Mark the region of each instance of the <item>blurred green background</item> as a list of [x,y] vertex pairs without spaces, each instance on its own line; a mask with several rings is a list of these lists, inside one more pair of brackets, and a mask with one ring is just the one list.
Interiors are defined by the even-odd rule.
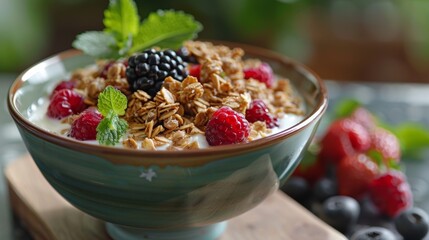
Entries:
[[[213,39],[234,41],[248,43],[275,50],[307,64],[325,79],[372,81],[406,82],[429,82],[429,1],[425,0],[268,0],[225,0],[207,1],[185,0],[136,0],[142,17],[157,9],[171,9],[182,10],[195,16],[197,20],[203,23],[204,29],[198,37],[205,39]],[[102,30],[103,10],[108,6],[108,1],[94,0],[0,0],[0,72],[17,73],[46,57],[69,48],[76,34],[89,30]]]

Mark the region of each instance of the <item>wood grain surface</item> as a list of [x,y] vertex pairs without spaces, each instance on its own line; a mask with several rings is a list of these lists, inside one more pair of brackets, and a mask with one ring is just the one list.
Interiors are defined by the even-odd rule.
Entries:
[[[14,211],[27,227],[34,239],[53,240],[110,239],[105,230],[103,222],[80,211],[71,205],[65,200],[49,185],[35,165],[30,156],[26,155],[8,165],[5,172],[9,187],[11,202]],[[341,240],[346,238],[313,215],[300,205],[281,192],[276,192],[255,208],[229,221],[227,229],[219,240]]]

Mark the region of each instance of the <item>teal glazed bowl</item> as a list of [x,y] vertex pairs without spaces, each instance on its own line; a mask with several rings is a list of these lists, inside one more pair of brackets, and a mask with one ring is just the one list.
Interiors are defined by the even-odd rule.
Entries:
[[82,142],[51,133],[29,122],[29,115],[42,96],[46,96],[54,83],[66,78],[71,71],[94,63],[93,59],[74,50],[66,51],[36,64],[21,74],[11,86],[8,96],[8,108],[31,155],[41,172],[54,189],[73,205],[84,212],[106,222],[107,230],[113,239],[217,239],[225,229],[226,221],[255,207],[282,185],[298,164],[314,135],[321,118],[327,106],[327,94],[323,83],[319,77],[306,67],[274,52],[244,45],[228,44],[243,48],[248,56],[259,58],[270,63],[276,73],[289,79],[306,104],[305,117],[297,124],[276,134],[244,144],[211,147],[204,149],[180,151],[158,151],[136,150],[95,145]]

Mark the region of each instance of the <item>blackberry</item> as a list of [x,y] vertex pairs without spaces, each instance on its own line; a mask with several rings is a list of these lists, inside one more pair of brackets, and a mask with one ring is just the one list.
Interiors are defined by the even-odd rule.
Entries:
[[186,66],[186,62],[183,61],[181,57],[177,55],[175,51],[171,50],[158,51],[154,49],[148,49],[139,54],[131,56],[128,60],[128,66],[126,70],[126,76],[132,91],[143,90],[153,97],[154,97],[161,88],[165,78],[170,76],[179,81],[182,81],[188,74]]

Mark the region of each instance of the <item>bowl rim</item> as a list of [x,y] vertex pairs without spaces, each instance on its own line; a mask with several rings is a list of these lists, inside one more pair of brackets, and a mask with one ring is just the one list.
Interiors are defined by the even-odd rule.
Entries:
[[[211,41],[216,44],[221,44],[231,47],[240,47],[249,55],[261,56],[284,66],[289,65],[306,78],[315,80],[314,84],[321,97],[317,101],[312,111],[308,113],[306,117],[296,124],[286,129],[272,135],[245,143],[217,146],[213,146],[208,148],[184,150],[181,151],[129,149],[110,146],[96,145],[87,143],[53,133],[38,127],[25,118],[18,110],[14,104],[15,95],[20,88],[28,79],[23,78],[39,68],[77,56],[82,55],[81,51],[73,49],[67,50],[47,58],[37,63],[23,71],[14,81],[10,87],[8,93],[7,105],[10,114],[16,123],[38,137],[53,144],[83,152],[104,156],[108,160],[116,164],[129,164],[137,166],[145,166],[153,164],[160,165],[171,165],[196,166],[225,157],[261,149],[268,145],[273,145],[301,131],[313,122],[320,118],[326,110],[328,102],[327,90],[324,83],[321,78],[305,65],[271,50],[246,44],[221,41]],[[135,160],[116,161],[112,156],[122,155],[130,157]],[[208,158],[207,157],[211,158],[200,162],[198,159]],[[139,159],[139,157],[144,157],[144,159]]]

